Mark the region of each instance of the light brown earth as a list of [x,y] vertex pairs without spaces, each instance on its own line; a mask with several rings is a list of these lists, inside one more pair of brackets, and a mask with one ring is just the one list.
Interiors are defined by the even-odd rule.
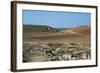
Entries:
[[53,42],[51,41],[60,42],[79,42],[77,43],[86,42],[90,42],[90,36],[91,38],[90,33],[91,30],[90,25],[86,25],[84,26],[80,26],[68,29],[63,30],[63,31],[51,33],[52,32],[29,32],[31,33],[27,32],[29,33],[24,32],[23,36],[24,38],[24,42],[28,42],[26,41],[31,42],[35,42],[33,41],[38,42],[42,41]]

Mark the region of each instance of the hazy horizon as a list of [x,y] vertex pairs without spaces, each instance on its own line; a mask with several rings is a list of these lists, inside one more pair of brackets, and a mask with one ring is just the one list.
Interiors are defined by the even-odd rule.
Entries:
[[82,25],[70,27],[53,27],[49,25],[45,25],[33,24],[35,25],[32,24],[25,24],[23,25],[35,26],[36,25],[41,26],[49,26],[53,28],[71,28],[83,26],[90,26],[88,25]]

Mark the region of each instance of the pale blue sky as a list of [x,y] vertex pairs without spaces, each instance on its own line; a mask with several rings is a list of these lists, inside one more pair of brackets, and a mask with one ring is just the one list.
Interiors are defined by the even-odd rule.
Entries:
[[84,13],[80,12],[82,13],[74,12],[64,12],[58,11],[60,12],[52,11],[43,11],[29,10],[23,10],[22,16],[23,22],[24,25],[28,24],[29,25],[46,25],[56,28],[69,28],[78,26],[83,25],[90,25],[91,23],[91,14],[89,13]]

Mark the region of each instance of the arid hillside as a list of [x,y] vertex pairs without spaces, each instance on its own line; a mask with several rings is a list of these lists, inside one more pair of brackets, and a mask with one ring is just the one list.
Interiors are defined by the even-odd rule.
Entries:
[[90,25],[79,26],[77,27],[66,29],[68,28],[58,31],[58,29],[55,29],[49,26],[42,26],[44,25],[40,26],[35,26],[37,25],[33,26],[35,25],[32,26],[32,24],[30,28],[28,24],[28,28],[25,24],[23,31],[24,42],[25,41],[35,41],[33,40],[38,41],[40,40],[41,42],[42,40],[49,41],[55,40],[56,41],[60,41],[58,40],[62,41],[66,41],[64,40],[69,41],[82,42],[86,41],[86,42],[90,41],[90,32],[91,30]]

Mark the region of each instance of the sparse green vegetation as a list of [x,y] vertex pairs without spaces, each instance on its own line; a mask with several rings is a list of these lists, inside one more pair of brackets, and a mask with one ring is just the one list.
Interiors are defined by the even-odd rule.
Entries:
[[[43,61],[56,61],[59,60],[57,61],[62,60],[68,60],[77,59],[75,60],[79,59],[77,60],[82,59],[89,59],[90,57],[90,53],[89,52],[91,51],[89,46],[88,48],[86,47],[80,47],[80,46],[78,43],[77,46],[78,44],[77,48],[70,48],[66,47],[67,48],[62,48],[63,46],[68,45],[68,46],[71,45],[71,47],[75,46],[77,44],[75,43],[71,44],[72,43],[66,44],[59,43],[55,42],[57,43],[52,44],[54,43],[50,43],[42,44],[43,43],[39,44],[38,43],[36,44],[29,44],[31,45],[27,44],[29,45],[25,44],[24,45],[23,59],[24,57],[23,61],[26,62],[28,62],[28,58],[33,57],[34,60],[34,56],[36,59],[36,56],[41,56],[40,60],[42,57],[46,59],[43,59]],[[48,48],[43,46],[42,45],[48,46]],[[74,50],[78,48],[79,48],[78,50]],[[53,50],[51,49],[49,48],[53,48]],[[25,49],[26,48],[28,49]],[[44,57],[45,56],[47,57]],[[39,59],[38,60],[39,62]]]

